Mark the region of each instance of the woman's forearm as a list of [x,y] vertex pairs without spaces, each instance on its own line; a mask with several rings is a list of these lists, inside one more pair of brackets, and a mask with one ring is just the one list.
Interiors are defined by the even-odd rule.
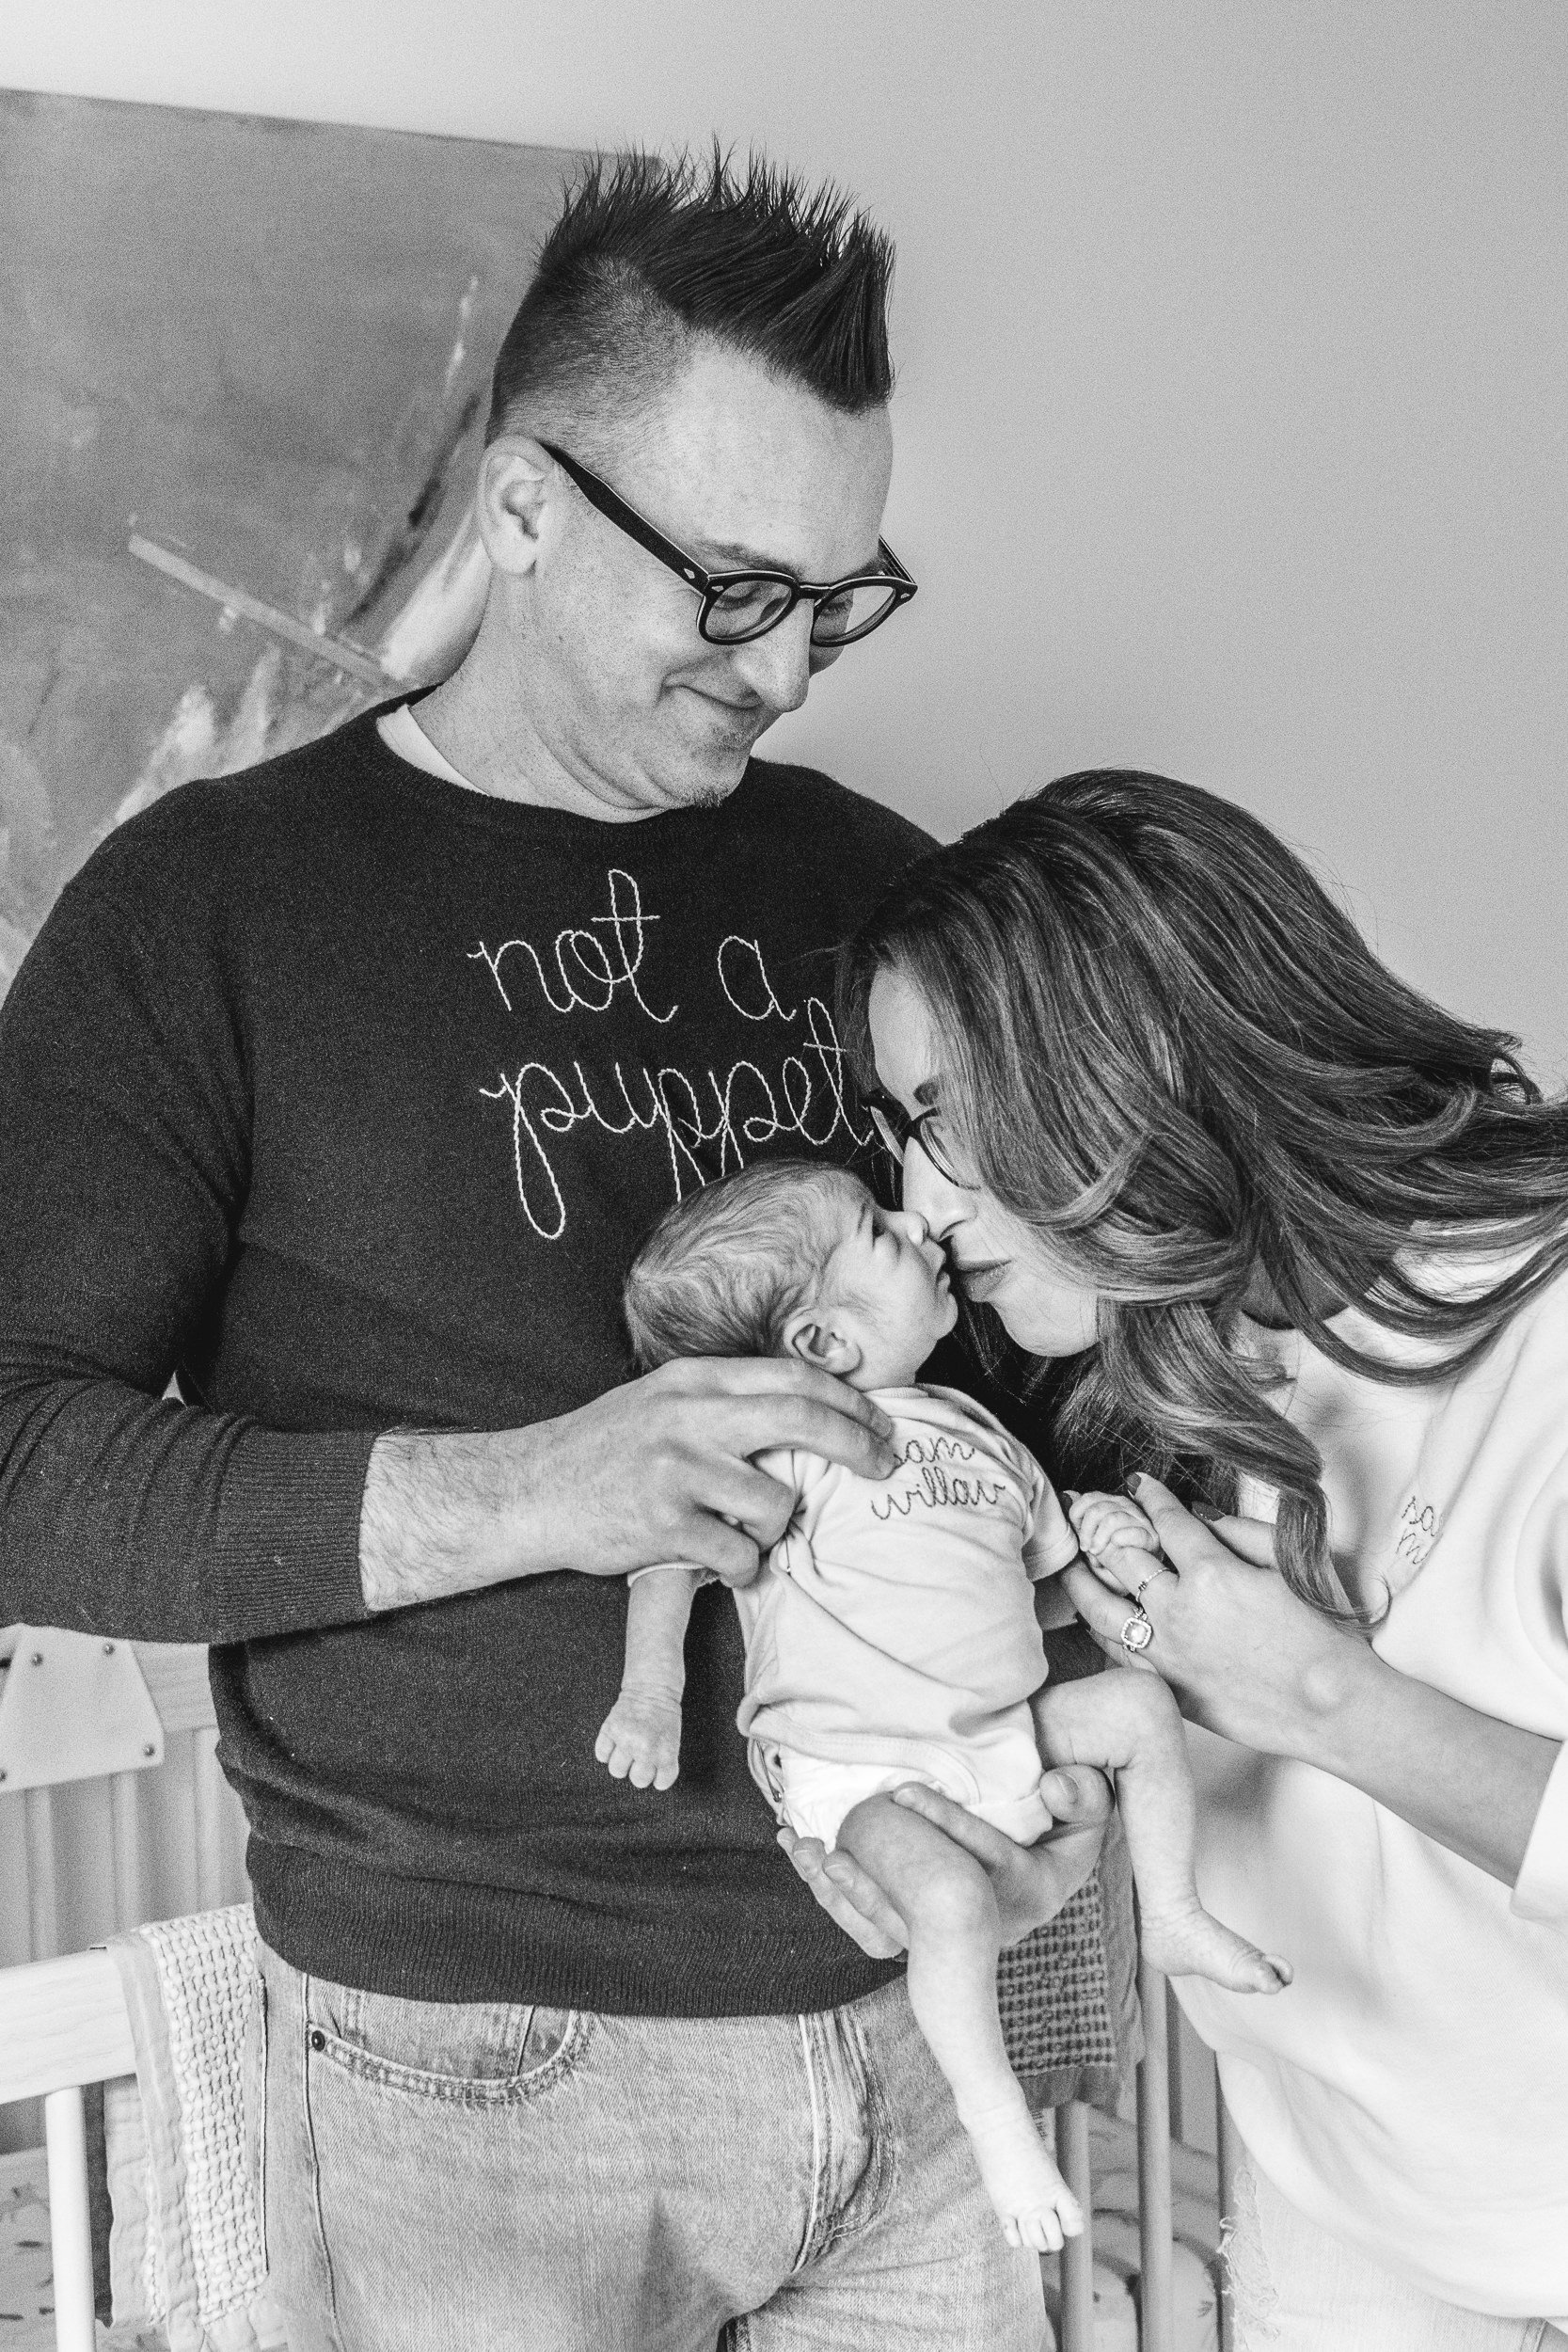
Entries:
[[1309,1683],[1297,1724],[1287,1727],[1278,1747],[1357,1788],[1426,1836],[1512,1887],[1517,1878],[1560,1743],[1495,1719],[1400,1672],[1361,1644],[1345,1644],[1345,1655]]

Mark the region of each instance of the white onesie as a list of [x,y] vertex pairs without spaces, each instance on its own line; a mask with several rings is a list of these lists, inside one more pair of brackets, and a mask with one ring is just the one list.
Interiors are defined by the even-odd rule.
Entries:
[[797,1494],[794,1517],[752,1583],[735,1592],[746,1641],[746,1691],[737,1717],[758,1782],[789,1826],[832,1847],[846,1813],[863,1799],[912,1779],[926,1781],[1025,1844],[1051,1825],[1038,1791],[1042,1769],[1029,1704],[1047,1673],[1031,1585],[1071,1561],[1078,1545],[1054,1490],[1030,1452],[971,1398],[948,1388],[917,1387],[871,1392],[892,1422],[898,1466],[887,1481],[867,1480],[806,1451],[782,1451],[759,1456],[759,1466]]

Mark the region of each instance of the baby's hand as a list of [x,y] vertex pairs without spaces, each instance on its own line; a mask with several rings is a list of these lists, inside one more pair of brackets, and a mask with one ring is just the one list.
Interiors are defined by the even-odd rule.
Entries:
[[616,1779],[629,1778],[635,1787],[667,1789],[678,1777],[682,1710],[678,1701],[658,1694],[623,1691],[602,1725],[595,1743],[595,1755]]
[[1126,1548],[1157,1554],[1160,1542],[1150,1520],[1139,1505],[1128,1498],[1094,1492],[1077,1495],[1069,1503],[1069,1516],[1085,1554],[1093,1562],[1114,1549]]

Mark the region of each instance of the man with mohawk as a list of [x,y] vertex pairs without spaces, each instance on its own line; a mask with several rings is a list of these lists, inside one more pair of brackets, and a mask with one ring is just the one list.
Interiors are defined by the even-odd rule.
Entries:
[[[0,1614],[134,1638],[210,1642],[224,1764],[246,1806],[262,1974],[248,2090],[270,2262],[294,2352],[525,2344],[536,2352],[711,2352],[711,2345],[1035,2349],[1041,2329],[1037,2265],[1004,2244],[897,1975],[898,1921],[868,1926],[817,1857],[781,1854],[733,1724],[743,1662],[734,1608],[711,1588],[694,1613],[681,1779],[656,1800],[600,1771],[594,1736],[618,1684],[628,1570],[676,1557],[743,1581],[785,1524],[790,1500],[752,1457],[800,1446],[876,1476],[892,1466],[881,1416],[863,1397],[794,1361],[681,1364],[626,1382],[619,1287],[639,1239],[675,1196],[761,1153],[853,1154],[866,1136],[828,1011],[830,953],[924,836],[817,772],[752,758],[758,738],[915,589],[879,532],[890,470],[887,240],[846,202],[754,162],[745,173],[636,156],[589,167],[570,193],[499,357],[476,509],[494,577],[474,647],[444,685],[227,782],[186,786],[106,841],[60,898],[0,1018]],[[1013,1931],[1049,1915],[1093,1867],[1099,1822],[1002,1867]]]

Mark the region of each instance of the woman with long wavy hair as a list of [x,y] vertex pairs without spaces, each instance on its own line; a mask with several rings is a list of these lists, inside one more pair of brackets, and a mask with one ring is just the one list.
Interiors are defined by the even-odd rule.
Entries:
[[[1064,777],[909,871],[846,956],[850,1045],[884,1091],[878,1117],[903,1155],[903,1199],[943,1242],[971,1306],[1029,1362],[1054,1363],[1061,1470],[1103,1480],[1108,1454],[1135,1479],[1171,1564],[1137,1606],[1082,1565],[1067,1572],[1072,1599],[1115,1664],[1163,1674],[1194,1726],[1203,1899],[1261,1947],[1292,1954],[1295,1985],[1268,2004],[1185,1979],[1180,1997],[1211,2045],[1250,2159],[1233,2265],[1243,2340],[1286,2352],[1528,2352],[1568,2310],[1568,1104],[1542,1099],[1505,1035],[1457,1021],[1390,974],[1295,855],[1245,812],[1197,789],[1134,771]],[[850,1878],[832,1895],[877,1917],[877,1890]],[[819,1854],[796,1856],[827,1900]]]

